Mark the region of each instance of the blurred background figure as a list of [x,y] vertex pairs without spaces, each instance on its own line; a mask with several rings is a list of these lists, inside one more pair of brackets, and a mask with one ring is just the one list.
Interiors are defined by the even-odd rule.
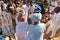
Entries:
[[26,36],[26,32],[27,22],[24,21],[26,20],[24,15],[23,10],[19,10],[19,15],[16,16],[16,32],[18,39],[19,40],[26,40],[27,34]]
[[22,9],[22,2],[19,2],[17,3],[16,12],[19,13],[19,10]]
[[35,3],[38,5],[39,5],[40,9],[40,13],[43,14],[44,14],[45,11],[43,5],[43,1],[41,0],[40,2],[39,0]]
[[10,0],[7,6],[7,8],[8,12],[13,11],[14,11],[15,7],[16,7],[14,3],[11,1]]
[[60,0],[57,2],[58,6],[59,8],[60,6]]
[[23,9],[25,13],[24,14],[26,18],[26,22],[28,18],[28,11],[29,9],[25,1],[23,3],[22,9]]
[[55,7],[57,7],[57,0],[54,0],[50,1],[51,5],[50,3],[49,11],[52,12],[54,11]]
[[30,6],[29,4],[28,16],[28,17],[32,16],[30,15],[33,14],[34,10],[33,1],[31,1],[29,2]]

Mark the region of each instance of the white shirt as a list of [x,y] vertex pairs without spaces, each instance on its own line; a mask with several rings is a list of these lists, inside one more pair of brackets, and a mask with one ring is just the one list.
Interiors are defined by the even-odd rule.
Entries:
[[29,10],[32,14],[35,8],[34,7],[34,6],[31,6],[30,5]]
[[54,14],[51,20],[53,23],[58,23],[58,22],[60,19],[60,11],[57,15],[57,13]]

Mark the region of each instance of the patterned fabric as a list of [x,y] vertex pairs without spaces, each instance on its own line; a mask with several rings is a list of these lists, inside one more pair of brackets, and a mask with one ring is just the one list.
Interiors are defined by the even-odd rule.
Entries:
[[35,12],[41,12],[42,10],[42,8],[37,4],[33,6],[35,7]]
[[2,12],[0,15],[0,19],[2,23],[2,30],[4,35],[11,37],[13,37],[14,29],[13,30],[12,19],[10,13]]

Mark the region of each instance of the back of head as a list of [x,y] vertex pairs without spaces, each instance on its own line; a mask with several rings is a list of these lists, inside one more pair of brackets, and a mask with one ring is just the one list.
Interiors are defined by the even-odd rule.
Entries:
[[34,14],[33,15],[32,13],[31,18],[35,25],[39,23],[40,22],[42,17],[41,13],[37,14],[37,13]]
[[20,21],[23,22],[25,21],[25,16],[22,16]]
[[60,7],[57,7],[53,10],[57,13],[60,12]]
[[18,19],[18,21],[23,22],[25,21],[25,16],[24,16],[21,14],[19,14]]

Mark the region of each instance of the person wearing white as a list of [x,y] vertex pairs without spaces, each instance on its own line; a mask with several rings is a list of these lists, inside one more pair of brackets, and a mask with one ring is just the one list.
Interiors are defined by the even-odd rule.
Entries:
[[[28,33],[26,32],[26,28],[28,23],[29,23],[25,22],[25,18],[24,21],[21,21],[21,19],[19,18],[19,15],[18,16],[16,16],[16,34],[17,34],[18,40],[26,40],[26,37],[27,36],[26,33]],[[19,19],[18,19],[19,18]],[[19,20],[20,19],[20,20]]]
[[[51,22],[49,27],[48,28],[46,33],[48,34],[51,30],[52,32],[52,33],[50,37],[51,38],[55,36],[56,32],[60,27],[60,12],[58,12],[54,14],[50,21]],[[58,8],[59,9],[60,11],[60,8]],[[57,10],[57,9],[56,8],[56,10]]]
[[35,9],[34,5],[33,7],[33,2],[31,0],[30,3],[28,13],[29,11],[28,16],[30,19],[30,15],[33,14],[33,13]]

